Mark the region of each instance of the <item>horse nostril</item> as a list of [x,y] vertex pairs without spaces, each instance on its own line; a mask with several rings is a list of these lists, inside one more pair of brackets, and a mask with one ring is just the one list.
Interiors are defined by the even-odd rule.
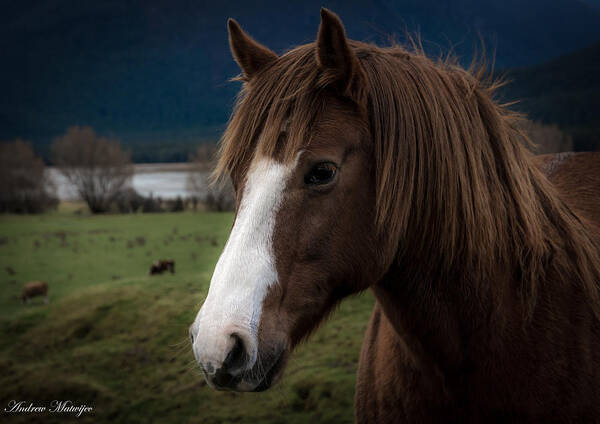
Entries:
[[192,327],[190,327],[189,330],[189,335],[192,346],[194,342],[194,335],[192,329]]
[[223,364],[223,369],[230,373],[233,373],[237,370],[241,369],[245,366],[248,359],[244,344],[241,338],[237,334],[233,334],[230,336],[236,340],[233,347],[228,354]]

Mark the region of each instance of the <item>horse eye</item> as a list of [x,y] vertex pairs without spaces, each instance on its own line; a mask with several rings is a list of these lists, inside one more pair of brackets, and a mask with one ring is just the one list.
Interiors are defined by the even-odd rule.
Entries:
[[310,185],[323,185],[328,183],[332,181],[336,175],[337,169],[336,165],[330,162],[321,162],[312,167],[312,169],[305,175],[304,180],[305,184]]

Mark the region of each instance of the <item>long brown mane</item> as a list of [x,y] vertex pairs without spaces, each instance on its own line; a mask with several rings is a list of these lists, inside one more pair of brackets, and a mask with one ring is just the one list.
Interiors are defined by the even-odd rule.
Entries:
[[[517,116],[494,101],[493,94],[498,85],[479,68],[465,70],[452,60],[432,60],[420,50],[400,47],[381,48],[363,43],[350,42],[364,73],[363,85],[353,88],[358,99],[373,143],[377,226],[388,240],[387,253],[391,258],[429,265],[418,268],[420,281],[427,281],[427,273],[439,280],[460,270],[463,280],[482,282],[517,278],[526,311],[531,313],[535,305],[538,285],[550,273],[562,281],[575,281],[582,285],[597,313],[600,307],[600,271],[599,242],[586,230],[592,225],[573,213],[533,163],[523,143],[527,139],[517,128]],[[333,78],[319,70],[315,56],[315,44],[296,47],[267,66],[253,79],[245,82],[227,130],[222,139],[221,152],[216,174],[235,173],[257,151],[290,162],[297,150],[310,145],[311,125],[327,104],[323,92]],[[510,286],[497,284],[475,289],[492,291],[495,299],[503,299]]]

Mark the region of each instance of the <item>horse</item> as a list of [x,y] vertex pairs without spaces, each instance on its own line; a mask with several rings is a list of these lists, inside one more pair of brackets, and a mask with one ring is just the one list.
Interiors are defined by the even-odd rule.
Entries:
[[149,275],[162,274],[163,272],[170,271],[173,275],[175,272],[175,261],[171,259],[167,260],[158,260],[154,262],[151,266],[149,270]]
[[22,303],[26,303],[32,298],[38,296],[44,296],[44,303],[48,303],[48,284],[43,281],[31,281],[26,283],[23,289],[21,299]]
[[355,396],[356,422],[600,421],[600,152],[536,158],[529,150],[527,137],[519,128],[519,116],[493,98],[499,84],[481,67],[462,68],[455,60],[430,58],[418,47],[381,47],[348,39],[340,18],[323,8],[316,42],[294,48],[279,56],[247,35],[235,20],[228,21],[230,47],[241,72],[242,89],[221,142],[215,177],[230,177],[236,193],[236,213],[231,233],[212,275],[208,293],[189,330],[193,352],[209,386],[218,390],[264,391],[280,379],[292,350],[310,335],[343,298],[370,289],[376,299],[359,358]]

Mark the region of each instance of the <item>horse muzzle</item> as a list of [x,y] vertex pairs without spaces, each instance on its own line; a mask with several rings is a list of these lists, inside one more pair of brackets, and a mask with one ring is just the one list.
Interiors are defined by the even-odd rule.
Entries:
[[190,337],[192,344],[192,350],[209,386],[217,390],[248,391],[263,391],[269,388],[280,375],[287,356],[285,348],[269,349],[267,353],[258,351],[254,337],[249,334],[240,331],[226,332],[220,337],[200,337],[197,328],[194,324],[190,328]]

